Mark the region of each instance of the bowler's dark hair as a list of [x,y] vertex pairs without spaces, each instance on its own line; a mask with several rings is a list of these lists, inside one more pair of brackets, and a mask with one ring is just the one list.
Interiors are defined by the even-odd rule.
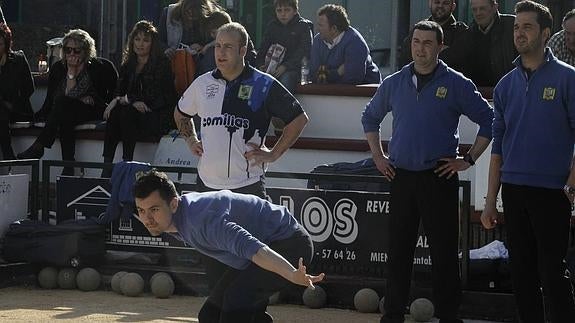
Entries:
[[331,4],[326,4],[319,9],[317,13],[318,16],[325,15],[331,27],[332,25],[336,26],[337,30],[342,32],[348,30],[350,26],[350,22],[345,8],[339,5]]
[[178,197],[178,194],[174,184],[165,173],[152,169],[152,170],[139,174],[134,186],[134,196],[137,198],[144,199],[151,195],[153,192],[158,191],[162,199],[168,203],[170,203],[174,197]]
[[537,22],[540,26],[541,31],[548,27],[551,31],[553,27],[553,18],[549,10],[546,6],[530,0],[519,1],[515,6],[515,14],[523,12],[535,12],[537,15]]
[[4,39],[6,53],[10,52],[12,43],[12,33],[10,29],[7,24],[3,23],[0,23],[0,37]]
[[442,27],[437,23],[433,21],[425,20],[419,22],[414,25],[413,31],[417,30],[432,31],[436,33],[436,38],[439,44],[443,44],[443,39],[444,37]]

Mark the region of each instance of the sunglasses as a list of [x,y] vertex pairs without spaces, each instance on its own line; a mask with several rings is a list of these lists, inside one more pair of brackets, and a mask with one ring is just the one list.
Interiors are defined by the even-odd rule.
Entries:
[[71,54],[73,52],[75,54],[80,54],[82,51],[82,49],[77,47],[71,47],[65,46],[67,47],[63,47],[63,49],[64,53],[69,54]]

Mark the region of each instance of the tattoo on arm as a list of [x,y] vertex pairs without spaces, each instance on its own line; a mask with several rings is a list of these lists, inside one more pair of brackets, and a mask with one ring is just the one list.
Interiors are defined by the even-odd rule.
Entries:
[[185,116],[180,115],[176,123],[181,135],[183,136],[186,141],[190,140],[190,139],[194,141],[199,141],[197,137],[197,136],[193,122],[191,119]]

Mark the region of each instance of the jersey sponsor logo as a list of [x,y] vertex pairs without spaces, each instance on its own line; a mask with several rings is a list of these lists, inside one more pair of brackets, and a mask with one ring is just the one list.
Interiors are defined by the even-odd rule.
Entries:
[[543,91],[543,100],[554,100],[556,92],[556,89],[551,87],[545,87]]
[[443,99],[445,99],[446,95],[447,95],[447,91],[448,91],[446,87],[438,87],[436,91],[436,97]]
[[251,96],[253,88],[251,85],[241,85],[238,92],[238,98],[244,100],[249,100]]
[[230,128],[240,129],[241,128],[248,129],[250,123],[249,119],[241,118],[227,113],[220,116],[209,117],[203,118],[202,123],[202,127],[219,126],[224,126]]
[[207,99],[211,99],[214,98],[219,91],[219,85],[217,84],[211,84],[206,87],[206,97]]

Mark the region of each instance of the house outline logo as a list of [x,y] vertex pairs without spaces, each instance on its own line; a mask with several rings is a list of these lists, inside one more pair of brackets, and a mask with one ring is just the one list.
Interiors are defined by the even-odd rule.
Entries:
[[[65,205],[68,208],[73,208],[74,219],[78,220],[82,219],[86,219],[81,209],[75,206],[102,207],[107,207],[108,201],[112,195],[108,191],[101,186],[98,185],[87,191]],[[82,200],[89,200],[94,200],[89,202]],[[103,214],[103,213],[99,215],[100,218]],[[97,202],[102,201],[99,203]]]
[[[111,193],[110,193],[99,185],[79,196],[77,198],[66,204],[67,208],[77,204],[80,205],[103,206],[107,206],[107,200],[111,197]],[[91,203],[81,203],[80,201],[85,198],[100,199],[104,200],[105,199],[106,199],[106,203],[101,204]],[[88,197],[92,194],[97,192],[104,193],[107,197],[108,198],[100,197]]]

